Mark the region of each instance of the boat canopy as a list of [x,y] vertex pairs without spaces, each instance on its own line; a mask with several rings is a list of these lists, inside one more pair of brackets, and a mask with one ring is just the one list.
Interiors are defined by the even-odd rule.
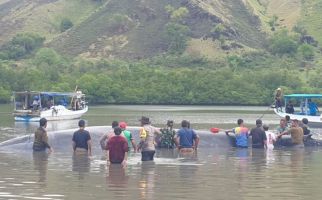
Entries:
[[14,94],[24,95],[26,94],[37,95],[50,96],[54,97],[59,96],[70,96],[85,95],[81,93],[76,93],[68,92],[70,93],[62,92],[45,92],[29,91],[25,91],[23,92],[14,92]]
[[289,95],[284,95],[285,100],[286,99],[295,98],[299,99],[308,98],[306,99],[313,98],[322,98],[322,94],[291,94]]

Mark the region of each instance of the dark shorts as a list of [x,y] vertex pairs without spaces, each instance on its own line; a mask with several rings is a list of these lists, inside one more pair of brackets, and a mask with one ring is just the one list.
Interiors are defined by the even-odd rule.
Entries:
[[299,149],[304,148],[304,144],[293,144],[292,147],[294,149]]
[[252,148],[256,148],[263,149],[264,147],[264,145],[262,144],[252,144]]
[[154,158],[155,151],[143,151],[141,152],[142,158],[141,156],[141,161],[152,161]]
[[110,160],[110,163],[113,164],[121,164],[123,162],[121,161],[114,161]]
[[46,147],[44,146],[33,146],[33,151],[46,151]]
[[248,148],[248,146],[244,146],[236,145],[237,148]]

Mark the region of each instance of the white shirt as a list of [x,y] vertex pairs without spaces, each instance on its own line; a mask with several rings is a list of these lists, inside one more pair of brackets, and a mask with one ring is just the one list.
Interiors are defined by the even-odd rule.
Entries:
[[273,132],[267,131],[265,131],[267,140],[267,149],[270,150],[274,149],[274,145],[273,144],[275,140],[276,142],[276,136]]

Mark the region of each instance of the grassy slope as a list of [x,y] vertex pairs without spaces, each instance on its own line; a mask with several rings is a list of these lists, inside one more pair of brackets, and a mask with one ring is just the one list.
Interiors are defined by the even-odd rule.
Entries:
[[291,30],[296,23],[297,23],[301,16],[301,6],[302,8],[301,0],[247,0],[247,3],[254,13],[256,15],[261,19],[263,31],[270,32],[270,28],[268,24],[268,23],[275,14],[278,18],[277,23],[279,28],[287,27],[286,28],[290,30]]
[[301,14],[301,23],[308,31],[319,43],[321,46],[322,44],[322,33],[321,35],[322,27],[322,0],[305,0],[307,1],[303,1],[303,8],[304,8]]
[[242,54],[262,47],[265,40],[265,36],[261,30],[261,24],[259,20],[255,17],[253,13],[254,9],[251,8],[245,4],[241,1],[237,0],[217,1],[212,1],[203,1],[199,6],[204,9],[208,12],[214,15],[219,16],[225,25],[232,28],[236,33],[233,39],[245,47],[241,49],[232,49],[228,51],[225,51],[221,49],[219,41],[201,40],[197,38],[190,41],[188,47],[187,52],[193,55],[201,55],[206,57],[210,60],[223,59],[228,55],[238,54]]
[[[218,21],[222,21],[234,31],[233,39],[245,45],[257,48],[260,47],[264,37],[258,30],[259,23],[247,10],[241,0],[229,0],[225,1],[213,0],[195,1],[197,0],[182,0],[178,1],[168,0],[107,0],[108,3],[104,6],[96,4],[89,0],[49,0],[40,2],[36,1],[0,0],[0,10],[11,10],[6,16],[1,18],[5,21],[16,20],[15,28],[8,26],[8,31],[3,36],[4,40],[7,40],[18,32],[27,31],[36,32],[46,37],[49,44],[63,54],[77,55],[79,54],[95,56],[105,56],[114,55],[126,58],[149,57],[165,51],[165,42],[163,36],[164,28],[169,19],[164,9],[165,6],[169,4],[176,8],[189,4],[198,8],[194,10],[190,10],[193,17],[187,19],[192,34],[195,39],[200,38],[208,34]],[[119,34],[112,33],[109,29],[108,22],[112,15],[118,13],[129,16],[133,21],[134,25],[128,32]],[[75,25],[73,28],[65,33],[61,34],[59,30],[59,24],[63,16],[71,19]],[[148,17],[151,12],[154,17]]]
[[31,16],[27,17],[24,30],[31,32],[38,32],[43,35],[48,39],[47,42],[60,34],[60,23],[63,18],[67,18],[71,20],[75,26],[76,25],[81,23],[84,20],[94,11],[96,10],[99,5],[90,1],[86,0],[62,0],[44,5],[38,9],[33,12]]
[[300,17],[301,11],[301,0],[282,0],[284,1],[278,0],[271,0],[268,5],[267,10],[267,14],[268,16],[272,16],[274,15],[278,16],[278,19],[277,23],[281,26],[279,27],[285,27],[291,30],[298,21]]
[[[307,1],[303,1],[303,7],[301,15],[301,19],[300,24],[305,27],[305,28],[308,32],[309,35],[311,35],[319,42],[320,50],[316,52],[316,56],[315,60],[314,67],[319,70],[322,70],[322,56],[321,52],[322,40],[322,33],[321,35],[322,29],[322,0],[305,0]],[[315,73],[314,71],[311,73]]]
[[101,5],[88,0],[62,0],[32,1],[26,1],[28,0],[21,1],[17,0],[7,1],[2,0],[0,3],[0,25],[2,28],[0,35],[0,44],[8,40],[18,32],[36,32],[47,38],[47,42],[53,38],[61,34],[59,28],[61,19],[65,17],[70,19],[73,23],[77,25],[85,19]]
[[[239,54],[254,48],[261,48],[265,37],[260,31],[271,32],[267,23],[273,15],[277,15],[280,27],[286,26],[290,29],[300,20],[309,32],[321,43],[322,39],[321,29],[322,19],[322,0],[305,0],[301,5],[301,0],[228,0],[224,1],[216,0],[183,0],[179,1],[167,0],[106,0],[107,4],[99,4],[89,0],[55,0],[39,1],[17,0],[0,0],[0,25],[3,29],[0,33],[0,43],[9,39],[18,32],[23,31],[37,32],[45,36],[50,45],[61,53],[75,55],[108,56],[112,55],[127,58],[148,57],[163,52],[165,47],[162,33],[165,25],[169,20],[164,10],[165,5],[169,4],[177,8],[188,2],[199,9],[189,11],[192,16],[188,23],[194,38],[189,43],[188,51],[212,57],[224,57],[227,52],[221,50],[217,41],[213,42],[209,40],[198,42],[200,38],[209,33],[211,29],[217,23],[205,17],[205,13],[216,17],[233,30],[237,34],[232,38],[247,47],[241,51],[232,50],[228,53]],[[133,21],[133,26],[128,32],[117,34],[110,32],[108,22],[112,15],[117,13],[128,15]],[[72,29],[63,34],[59,33],[59,24],[63,16],[71,19],[75,25]],[[153,14],[155,18],[148,18],[149,12]]]

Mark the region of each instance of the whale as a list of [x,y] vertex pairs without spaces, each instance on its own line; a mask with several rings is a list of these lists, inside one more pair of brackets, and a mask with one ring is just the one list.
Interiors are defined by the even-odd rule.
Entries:
[[[55,152],[64,152],[72,150],[72,137],[74,132],[79,129],[75,128],[74,129],[70,129],[55,131],[47,131],[48,138],[48,142],[53,148]],[[0,143],[0,151],[32,151],[32,147],[34,139],[34,133],[24,135],[4,141]],[[196,132],[201,138],[199,146],[201,148],[207,147],[208,148],[212,148],[221,147],[226,148],[230,146],[230,142],[227,137],[224,133],[220,133],[214,134],[209,131],[196,130]],[[100,139],[103,135],[112,131],[111,126],[94,126],[85,128],[90,133],[92,142],[92,151],[94,152],[101,151],[101,147],[99,143]],[[133,137],[136,142],[140,141],[139,140],[139,131],[140,127],[132,127],[128,126],[127,130],[131,131]]]
[[[212,133],[206,130],[195,130],[200,138],[199,148],[231,148],[234,144],[234,136],[227,136],[224,132]],[[55,131],[48,131],[48,139],[49,143],[53,148],[55,152],[72,152],[72,137],[74,132],[79,129],[75,128],[74,129],[70,129]],[[21,152],[32,151],[32,147],[34,139],[34,133],[24,135],[4,141],[0,143],[0,151],[17,152]],[[101,147],[99,143],[100,139],[103,135],[112,131],[111,126],[90,126],[85,128],[90,132],[92,143],[92,150],[93,154],[102,152]],[[291,139],[289,135],[285,135],[276,143],[275,147],[288,147],[292,146]],[[308,138],[304,140],[305,146],[322,146],[322,140]],[[139,140],[139,131],[140,127],[128,126],[127,130],[131,131],[133,137],[137,144]],[[249,137],[249,147],[251,147],[251,137]]]

